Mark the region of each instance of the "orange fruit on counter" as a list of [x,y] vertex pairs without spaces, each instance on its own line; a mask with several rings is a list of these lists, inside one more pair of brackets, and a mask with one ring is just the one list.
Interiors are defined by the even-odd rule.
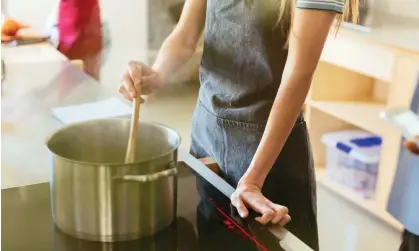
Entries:
[[9,18],[3,21],[1,29],[2,29],[2,35],[11,36],[15,36],[19,30],[23,28],[27,28],[28,27],[13,19]]

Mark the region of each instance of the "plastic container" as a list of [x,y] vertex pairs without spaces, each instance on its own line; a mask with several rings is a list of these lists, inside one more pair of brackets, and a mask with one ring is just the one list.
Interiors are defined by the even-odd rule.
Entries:
[[362,196],[362,197],[369,198],[374,195],[378,171],[382,139],[378,136],[359,130],[353,130],[349,131],[342,131],[324,134],[321,141],[326,145],[326,153],[327,173],[330,179],[340,182],[349,187]]

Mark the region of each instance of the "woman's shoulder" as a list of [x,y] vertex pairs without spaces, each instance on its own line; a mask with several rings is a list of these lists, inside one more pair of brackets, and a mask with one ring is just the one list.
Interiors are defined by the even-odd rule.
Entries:
[[344,9],[344,0],[297,0],[297,8],[306,9],[311,9],[324,10],[335,11],[339,13],[343,13]]

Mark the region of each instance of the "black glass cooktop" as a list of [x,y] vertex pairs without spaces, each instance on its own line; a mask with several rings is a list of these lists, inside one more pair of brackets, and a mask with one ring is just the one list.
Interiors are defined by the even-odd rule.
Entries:
[[101,250],[112,251],[116,250],[123,251],[140,250],[173,251],[193,251],[220,250],[260,251],[273,250],[298,251],[289,247],[281,247],[280,240],[265,227],[259,224],[253,219],[242,220],[231,206],[228,198],[212,185],[185,165],[179,165],[178,204],[178,218],[171,226],[152,237],[127,242],[107,243],[91,242],[78,239],[69,236],[56,229],[52,221],[50,205],[49,183],[39,184],[2,190],[2,245],[1,250],[10,251],[51,251],[96,251]]

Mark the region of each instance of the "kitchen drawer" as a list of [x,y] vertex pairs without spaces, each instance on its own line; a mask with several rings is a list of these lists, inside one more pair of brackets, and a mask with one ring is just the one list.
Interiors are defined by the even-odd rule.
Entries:
[[374,78],[386,81],[391,81],[392,78],[393,68],[395,57],[391,51],[372,43],[363,42],[351,39],[335,37],[332,35],[327,39],[321,58],[322,61],[342,67],[352,71],[355,71]]

